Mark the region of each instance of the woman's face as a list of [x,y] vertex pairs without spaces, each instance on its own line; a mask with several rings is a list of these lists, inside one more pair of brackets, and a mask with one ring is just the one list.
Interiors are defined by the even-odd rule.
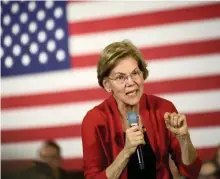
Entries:
[[117,102],[131,106],[138,104],[141,97],[143,93],[144,85],[144,81],[143,74],[139,69],[137,61],[131,57],[126,57],[118,63],[116,67],[112,70],[107,81],[107,88],[112,92],[114,97],[115,97]]

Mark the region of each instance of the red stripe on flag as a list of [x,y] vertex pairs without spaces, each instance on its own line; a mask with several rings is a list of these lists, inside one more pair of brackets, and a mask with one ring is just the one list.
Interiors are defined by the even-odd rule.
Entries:
[[[8,143],[19,142],[23,142],[41,140],[55,139],[62,138],[66,138],[81,137],[81,125],[79,124],[77,125],[72,125],[61,127],[40,128],[19,129],[15,130],[2,130],[1,133],[1,140],[3,144]],[[193,114],[187,114],[186,113],[188,126],[191,128],[199,127],[216,126],[220,126],[220,111],[216,112],[203,113]]]
[[[143,48],[139,49],[142,51],[144,58],[148,60],[146,61],[152,60],[156,60],[166,58],[179,57],[188,56],[199,55],[215,53],[219,53],[220,51],[220,39],[216,39],[212,40],[206,40],[202,41],[192,42],[177,44],[167,45],[155,47]],[[83,67],[96,66],[98,62],[99,58],[99,54],[89,54],[91,55],[75,56],[71,56],[72,68]]]
[[5,130],[1,130],[1,142],[3,143],[20,142],[29,141],[44,140],[57,139],[62,138],[66,138],[81,137],[81,125],[76,125],[71,125],[51,127],[41,127],[37,128],[19,129],[12,129],[14,130],[9,129]]
[[144,92],[148,94],[158,94],[171,93],[175,93],[191,91],[204,90],[215,89],[219,89],[220,87],[220,75],[215,75],[217,76],[211,76],[195,77],[184,79],[169,80],[165,80],[157,82],[146,83],[144,87],[145,89],[145,91]]
[[189,114],[186,115],[187,119],[187,123],[189,128],[195,128],[203,126],[203,127],[214,126],[220,126],[220,111],[214,111],[216,112],[212,111],[214,112],[199,113]]
[[209,160],[213,159],[214,156],[217,149],[217,145],[216,147],[204,148],[197,149],[198,155],[200,156],[202,160]]
[[[11,160],[5,161],[7,160],[2,160],[1,162],[1,166],[2,172],[17,171],[21,170],[31,165],[31,160]],[[76,171],[83,171],[83,159],[81,158],[73,158],[71,159],[64,159],[62,162],[62,167],[67,170]],[[208,160],[212,159],[217,149],[217,145],[216,147],[204,148],[197,149],[197,151],[202,160]]]
[[[163,11],[146,13],[134,15],[127,15],[118,17],[114,17],[98,20],[100,19],[93,20],[89,20],[81,22],[70,22],[69,25],[69,32],[71,35],[100,32],[116,30],[135,27],[152,26],[157,25],[173,23],[188,21],[208,19],[211,18],[220,17],[220,4],[212,4],[210,5],[205,5],[197,7],[191,7],[181,8],[170,10],[165,10]],[[90,23],[89,28],[88,27],[88,23],[89,25]]]
[[[53,105],[74,102],[78,102],[94,100],[102,100],[109,95],[104,90],[100,88],[94,89],[88,89],[71,91],[67,91],[52,93],[45,93],[39,94],[18,96],[2,97],[1,100],[1,109],[9,109],[14,108],[29,107],[47,105]],[[181,92],[202,90],[215,89],[220,89],[220,74],[215,76],[210,76],[191,78],[174,80],[170,80],[155,82],[149,82],[144,85],[145,92],[149,94],[155,94],[172,93]]]

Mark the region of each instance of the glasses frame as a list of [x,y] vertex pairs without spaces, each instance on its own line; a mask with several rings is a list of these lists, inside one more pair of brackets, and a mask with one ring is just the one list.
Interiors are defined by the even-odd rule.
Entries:
[[109,79],[116,82],[118,84],[125,84],[130,76],[132,80],[135,81],[136,80],[134,76],[132,78],[132,75],[136,75],[133,73],[137,73],[138,76],[136,77],[140,77],[143,72],[139,69],[134,69],[136,70],[133,70],[130,74],[120,73],[121,76],[122,74],[124,78],[122,82],[117,81],[117,77],[115,78],[108,77],[108,79]]

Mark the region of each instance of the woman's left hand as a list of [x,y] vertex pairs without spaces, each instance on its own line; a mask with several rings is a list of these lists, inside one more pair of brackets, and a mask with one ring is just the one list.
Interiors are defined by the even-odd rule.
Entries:
[[165,122],[166,126],[174,135],[178,137],[179,136],[183,136],[188,134],[188,128],[186,118],[187,117],[183,114],[178,114],[174,112],[172,113],[166,112],[164,115]]

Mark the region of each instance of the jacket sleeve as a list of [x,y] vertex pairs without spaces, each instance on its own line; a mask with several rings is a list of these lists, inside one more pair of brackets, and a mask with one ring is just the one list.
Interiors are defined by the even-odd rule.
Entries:
[[93,110],[88,112],[84,118],[82,124],[81,128],[82,136],[83,153],[84,169],[84,173],[85,179],[107,179],[106,173],[105,170],[107,168],[106,163],[107,163],[107,159],[104,153],[104,150],[101,144],[102,144],[101,136],[98,132],[98,127],[102,126],[104,124],[102,124],[104,120],[104,116],[101,115],[101,111],[97,111]]
[[[201,161],[198,155],[196,159],[191,165],[185,165],[182,161],[181,154],[181,150],[180,145],[178,141],[174,135],[168,130],[169,142],[170,146],[169,147],[169,151],[171,155],[172,160],[174,161],[180,173],[185,177],[191,179],[197,179],[200,171],[202,162]],[[171,111],[169,112],[177,112],[177,111],[174,105],[171,102]]]

